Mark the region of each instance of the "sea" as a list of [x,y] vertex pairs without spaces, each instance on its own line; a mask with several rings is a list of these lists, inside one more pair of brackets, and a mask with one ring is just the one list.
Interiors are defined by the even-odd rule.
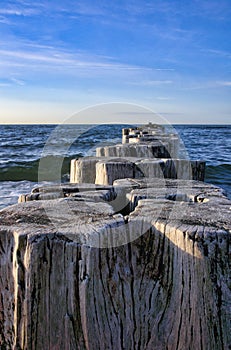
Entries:
[[[121,128],[129,126],[116,124],[104,125],[85,125],[81,124],[71,125],[5,125],[0,125],[0,209],[17,203],[19,195],[29,193],[35,187],[41,184],[47,184],[65,182],[69,182],[70,164],[71,159],[86,156],[94,155],[96,147],[115,144],[121,142]],[[206,160],[206,172],[205,181],[221,187],[225,190],[227,195],[231,200],[231,125],[172,125],[171,130],[178,134],[181,140],[181,145],[183,157],[193,160]],[[57,163],[61,170],[57,172]]]

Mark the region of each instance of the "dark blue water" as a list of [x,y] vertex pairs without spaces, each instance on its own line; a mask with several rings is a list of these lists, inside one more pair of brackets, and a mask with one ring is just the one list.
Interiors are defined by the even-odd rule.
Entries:
[[[60,175],[50,171],[58,160],[62,162],[62,181],[68,181],[70,162],[72,158],[80,157],[94,154],[95,148],[105,144],[113,144],[121,142],[121,133],[122,125],[102,125],[98,126],[80,125],[61,125],[57,130],[56,125],[0,125],[0,208],[17,202],[18,195],[22,193],[28,193],[38,182],[38,173],[40,158],[45,157],[49,166],[43,176],[44,181],[60,181]],[[206,160],[206,181],[220,186],[225,189],[229,197],[231,197],[231,161],[230,157],[231,143],[231,126],[215,125],[178,125],[173,127],[179,134],[190,159],[201,159]]]
[[229,198],[231,198],[231,125],[180,125],[174,126],[184,143],[184,145],[188,152],[190,159],[194,160],[198,159],[202,159],[206,161],[206,172],[205,181],[221,187],[225,190]]

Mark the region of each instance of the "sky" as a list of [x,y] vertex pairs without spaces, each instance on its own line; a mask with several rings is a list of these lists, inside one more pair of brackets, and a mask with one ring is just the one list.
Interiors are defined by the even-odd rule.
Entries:
[[[136,104],[152,110],[161,115],[170,123],[196,124],[230,124],[231,117],[231,0],[126,0],[101,1],[85,0],[76,1],[64,0],[60,1],[0,0],[0,123],[61,123],[68,117],[89,106],[110,102]],[[98,116],[96,123],[101,122]]]

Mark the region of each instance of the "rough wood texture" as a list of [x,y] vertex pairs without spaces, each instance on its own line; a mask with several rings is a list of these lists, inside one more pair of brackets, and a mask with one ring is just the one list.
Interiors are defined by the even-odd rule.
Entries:
[[[161,158],[167,158],[171,157],[171,153],[170,142],[169,144],[166,139],[165,143],[158,141],[146,143],[141,144],[134,141],[134,144],[118,144],[114,146],[110,146],[100,147],[96,149],[96,156],[101,157],[126,157]],[[174,153],[172,156],[173,158],[175,155]]]
[[[96,172],[95,183],[98,184],[108,185],[112,185],[114,180],[121,178],[133,178],[135,177],[135,173],[137,169],[136,164],[130,161],[121,159],[111,159],[104,161],[105,160],[100,160],[96,165]],[[140,178],[142,175],[140,171],[140,173]]]
[[85,157],[71,161],[71,175],[70,179],[71,183],[94,183],[104,185],[111,185],[116,179],[129,178],[141,178],[145,177],[150,178],[155,177],[175,179],[183,179],[204,181],[205,171],[205,161],[191,161],[183,159],[155,159],[151,158],[147,159],[127,157],[128,158],[104,157]]
[[[142,152],[142,157],[153,157],[152,152],[154,155],[154,157],[173,158],[179,158],[179,142],[180,144],[179,136],[175,133],[169,131],[171,130],[166,131],[164,126],[156,125],[150,125],[145,127],[129,128],[122,129],[122,143],[127,144],[142,143],[143,145],[136,146],[120,147],[123,145],[118,145],[115,147],[106,147],[97,149],[97,155],[100,156],[108,155],[113,156],[121,156],[126,152],[136,154],[136,156],[140,156]],[[156,144],[164,145],[166,151],[161,156],[160,152],[158,153],[150,148],[144,147],[147,143],[155,145]],[[129,151],[129,147],[131,151]]]
[[96,157],[87,157],[71,160],[70,183],[94,183],[104,185],[112,184],[114,180],[124,178],[157,177],[185,179],[203,181],[205,172],[205,162],[201,161],[190,161],[186,159],[179,159],[179,139],[178,135],[172,133],[166,132],[164,127],[152,124],[139,128],[134,128],[122,129],[122,138],[125,143],[110,146],[100,147],[96,149]]
[[[203,179],[205,163],[173,158],[171,153],[177,152],[178,140],[175,135],[165,134],[163,128],[150,125],[146,128],[123,129],[123,145],[100,148],[97,152],[99,156],[110,155],[106,158],[88,157],[71,161],[71,183],[46,187],[37,187],[31,194],[20,196],[19,204],[0,211],[0,350],[169,350],[225,350],[231,348],[230,322],[231,318],[230,235],[231,231],[230,212],[231,203],[219,188],[191,179]],[[116,158],[119,154],[127,159]]]
[[114,187],[110,186],[103,186],[91,183],[82,183],[74,184],[67,183],[63,184],[41,187],[38,186],[34,188],[30,194],[24,194],[19,196],[18,203],[21,203],[29,201],[38,200],[45,200],[61,198],[72,197],[78,198],[83,200],[87,200],[88,198],[92,200],[102,199],[108,201],[115,199]]
[[73,183],[95,183],[95,169],[98,159],[94,157],[85,157],[83,158],[77,159],[73,159],[71,162],[70,178],[70,182]]
[[[48,350],[60,349],[99,350],[103,349],[124,350],[161,350],[172,349],[225,350],[231,347],[230,321],[231,313],[230,252],[230,203],[219,188],[201,183],[166,179],[163,187],[162,179],[144,180],[127,179],[114,182],[114,193],[120,194],[125,191],[124,197],[130,193],[130,198],[139,197],[135,210],[125,217],[116,213],[109,202],[95,203],[93,194],[91,186],[83,185],[90,196],[83,201],[73,197],[78,192],[73,185],[63,185],[66,194],[69,190],[70,197],[44,201],[32,201],[7,208],[0,212],[0,249],[1,253],[0,306],[0,339],[1,349]],[[40,188],[34,193],[45,193],[45,188]],[[62,210],[66,204],[69,209],[64,215]],[[53,186],[47,193],[58,191]],[[97,249],[97,244],[106,248]]]

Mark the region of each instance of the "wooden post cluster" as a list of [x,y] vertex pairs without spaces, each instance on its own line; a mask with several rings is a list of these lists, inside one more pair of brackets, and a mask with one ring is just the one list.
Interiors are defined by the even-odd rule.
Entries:
[[[151,124],[142,128],[126,128],[122,130],[122,143],[115,145],[96,148],[96,157],[85,157],[71,160],[70,183],[81,183],[112,184],[114,180],[121,178],[164,177],[164,178],[198,180],[203,182],[205,171],[205,162],[201,160],[193,161],[179,158],[179,138],[176,134],[164,132],[164,127]],[[125,143],[124,137],[127,138]]]
[[[173,159],[147,160],[137,159],[133,162],[126,159],[127,167],[121,160],[88,158],[82,167],[78,164],[78,178],[87,177],[93,183],[73,183],[38,187],[29,194],[20,197],[20,203],[0,211],[0,264],[1,268],[0,289],[0,348],[6,350],[49,350],[60,349],[77,350],[157,350],[172,349],[225,350],[231,347],[230,321],[231,317],[230,242],[231,223],[230,218],[231,203],[220,188],[187,178],[170,179],[162,174],[169,171],[168,162],[177,162]],[[154,161],[163,171],[158,175],[154,170]],[[137,170],[143,172],[144,176],[134,176]],[[131,178],[117,178],[121,174]],[[124,135],[129,136],[128,131],[124,130]]]

